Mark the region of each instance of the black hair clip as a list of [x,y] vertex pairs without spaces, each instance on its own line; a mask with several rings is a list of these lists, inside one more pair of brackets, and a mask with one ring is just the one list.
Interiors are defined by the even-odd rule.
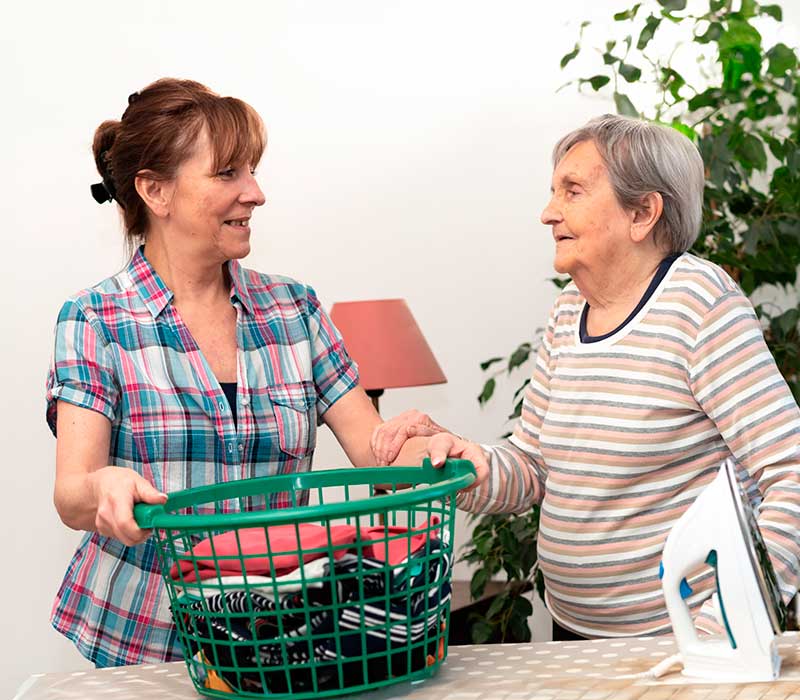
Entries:
[[90,190],[95,201],[101,204],[116,199],[116,190],[112,178],[112,170],[109,158],[109,149],[107,148],[100,153],[99,158],[102,181],[91,185]]
[[105,178],[103,181],[90,185],[91,194],[97,203],[102,204],[113,200],[115,194],[113,186]]
[[130,109],[131,105],[132,105],[141,98],[141,94],[137,91],[138,92],[131,93],[128,97],[128,105],[124,111],[120,119],[124,121]]

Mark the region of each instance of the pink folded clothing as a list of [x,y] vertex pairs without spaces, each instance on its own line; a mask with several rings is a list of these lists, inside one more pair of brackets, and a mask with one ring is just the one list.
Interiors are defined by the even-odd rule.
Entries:
[[[429,528],[438,524],[438,518],[433,517],[430,526],[427,520],[412,530],[406,527],[400,526],[379,525],[360,529],[360,537],[362,541],[374,541],[374,544],[363,546],[363,555],[380,561],[384,561],[393,566],[403,561],[424,546],[429,536],[435,536],[437,531]],[[407,534],[411,532],[417,532],[417,534]]]
[[[349,525],[325,527],[310,523],[296,525],[281,525],[268,528],[250,528],[227,532],[201,541],[171,567],[170,578],[188,583],[226,576],[240,576],[244,574],[281,576],[293,572],[300,564],[299,551],[303,553],[302,559],[304,563],[329,555],[329,546],[334,547],[333,558],[339,560],[349,549],[343,545],[355,543],[357,530]],[[411,530],[402,526],[379,525],[361,529],[359,533],[363,555],[395,566],[423,547],[430,536],[435,536],[437,531],[428,528],[439,524],[435,517]],[[267,535],[270,545],[267,549]]]
[[[309,522],[297,525],[281,525],[268,528],[250,528],[227,532],[202,541],[193,547],[187,559],[179,559],[171,568],[170,575],[173,579],[185,582],[195,582],[198,577],[202,580],[229,575],[243,575],[242,563],[247,574],[280,576],[295,570],[300,565],[299,552],[302,551],[302,562],[308,562],[330,554],[327,546],[338,547],[333,553],[335,559],[341,558],[348,550],[340,545],[354,542],[356,538],[356,528],[348,525],[333,526],[329,529]],[[267,546],[267,532],[269,539],[269,550]],[[272,555],[272,566],[268,552]]]

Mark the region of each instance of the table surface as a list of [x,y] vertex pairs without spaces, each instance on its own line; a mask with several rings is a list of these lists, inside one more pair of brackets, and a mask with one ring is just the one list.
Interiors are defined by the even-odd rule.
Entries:
[[[702,683],[683,677],[677,670],[658,680],[620,677],[647,671],[659,661],[677,652],[673,638],[666,637],[543,643],[450,647],[447,661],[435,678],[409,683],[400,683],[380,690],[358,695],[361,700],[388,700],[395,697],[410,700],[518,700],[538,698],[553,700],[781,700],[800,697],[800,637],[796,632],[782,636],[779,647],[783,660],[781,678],[771,683],[737,684]],[[14,700],[111,700],[140,700],[145,697],[173,700],[195,700],[199,697],[192,686],[183,663],[169,663],[66,673],[32,675],[23,685]]]

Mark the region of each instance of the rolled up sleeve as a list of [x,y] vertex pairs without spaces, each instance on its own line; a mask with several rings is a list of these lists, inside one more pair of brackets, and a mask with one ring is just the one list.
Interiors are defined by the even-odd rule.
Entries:
[[115,379],[111,354],[104,339],[76,301],[70,299],[61,307],[56,325],[54,348],[46,386],[46,420],[53,434],[57,435],[57,401],[62,400],[83,408],[99,412],[113,422],[119,395],[118,385]]

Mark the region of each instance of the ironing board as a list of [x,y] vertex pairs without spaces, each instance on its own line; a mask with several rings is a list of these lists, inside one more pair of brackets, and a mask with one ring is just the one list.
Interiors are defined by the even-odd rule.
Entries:
[[[618,676],[643,672],[677,651],[672,637],[585,641],[450,647],[447,661],[437,677],[423,682],[407,683],[356,696],[361,700],[431,700],[517,700],[539,698],[550,700],[726,700],[767,700],[800,697],[800,635],[793,633],[783,637],[779,646],[784,659],[781,679],[771,683],[749,684],[708,684],[689,682],[676,671],[656,682],[637,679],[614,679]],[[183,662],[71,673],[42,674],[31,676],[22,686],[14,700],[140,700],[145,697],[173,700],[196,700],[198,696],[191,685]]]

